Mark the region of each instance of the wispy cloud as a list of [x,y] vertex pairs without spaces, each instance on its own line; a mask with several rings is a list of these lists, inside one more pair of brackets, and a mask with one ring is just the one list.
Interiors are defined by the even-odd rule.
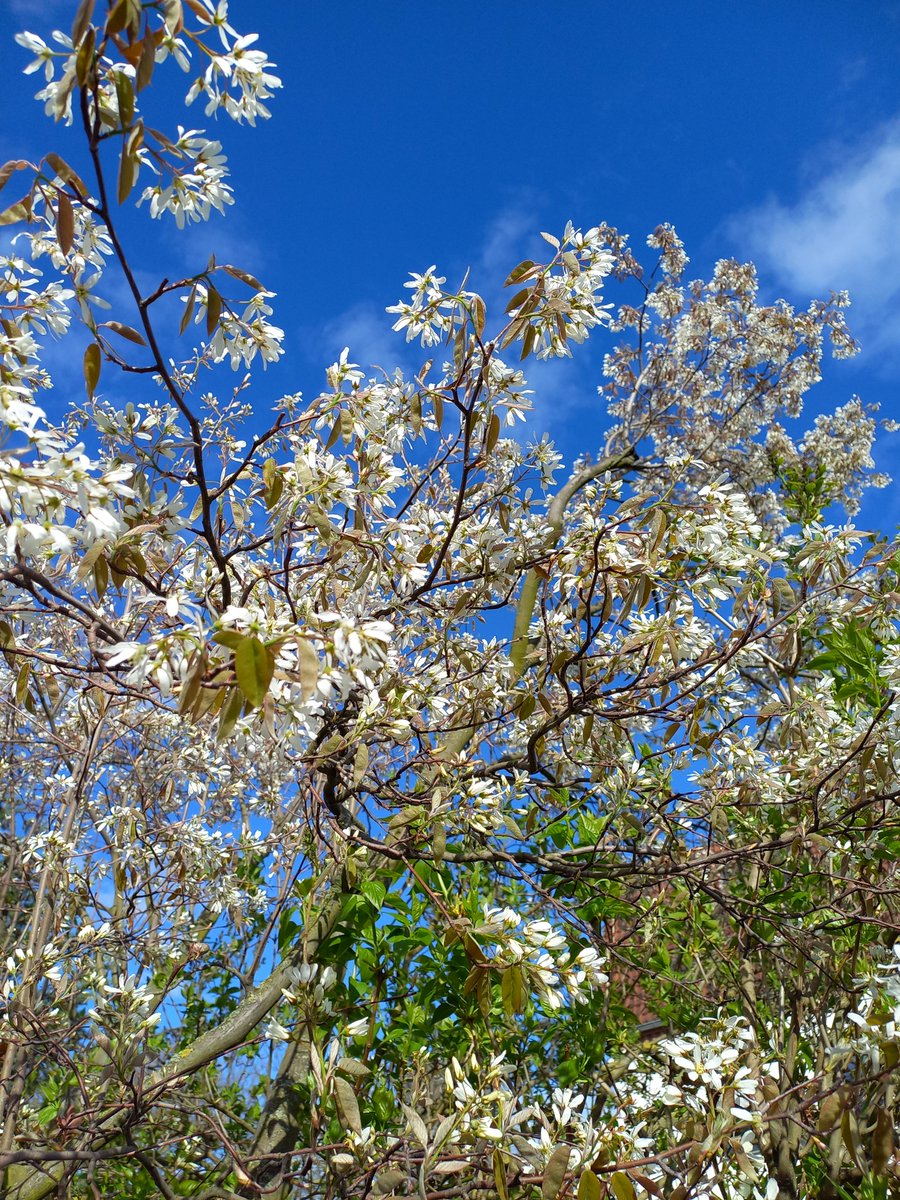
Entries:
[[[409,365],[405,361],[410,355],[402,336],[394,332],[391,327],[394,318],[375,305],[363,303],[354,306],[324,324],[317,340],[323,368],[336,359],[344,347],[349,347],[351,360],[357,362],[367,371],[380,368],[389,373],[397,365]],[[412,351],[418,350],[417,344],[413,344]]]
[[61,11],[68,6],[65,0],[5,0],[4,7],[16,17],[32,17],[38,15],[46,16]]
[[774,196],[755,209],[736,217],[730,224],[730,234],[742,253],[746,252],[783,287],[798,299],[827,294],[831,290],[848,290],[852,299],[851,326],[866,351],[896,359],[900,354],[900,224],[900,118],[879,128],[866,142],[820,172],[819,177],[796,203],[788,204]]

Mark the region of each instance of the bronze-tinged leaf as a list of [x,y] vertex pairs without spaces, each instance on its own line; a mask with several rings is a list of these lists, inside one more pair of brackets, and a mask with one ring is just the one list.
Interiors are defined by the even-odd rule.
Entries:
[[105,557],[101,556],[95,561],[93,569],[94,585],[98,600],[102,600],[107,590],[109,582],[109,569],[107,561]]
[[820,1106],[817,1124],[817,1131],[825,1133],[832,1131],[840,1120],[844,1105],[841,1095],[836,1091],[824,1099]]
[[876,1121],[876,1127],[872,1134],[871,1149],[872,1170],[875,1175],[882,1175],[886,1173],[888,1164],[894,1152],[895,1142],[895,1133],[893,1120],[889,1112],[884,1109],[879,1109]]
[[117,199],[120,204],[124,203],[133,189],[137,176],[137,165],[129,150],[129,146],[125,144],[121,152],[119,166],[117,186]]
[[393,1192],[406,1182],[407,1178],[407,1173],[399,1169],[389,1169],[376,1175],[373,1189],[377,1195],[384,1196]]
[[530,260],[524,260],[516,266],[506,279],[504,286],[510,286],[516,283],[522,282],[533,275],[536,271],[540,269],[534,261]]
[[57,189],[56,231],[58,243],[63,254],[67,256],[72,248],[74,240],[74,210],[67,194],[61,189]]
[[344,1129],[358,1134],[362,1133],[362,1123],[357,1099],[352,1086],[348,1081],[338,1076],[334,1078],[334,1098],[339,1118]]
[[122,31],[128,19],[128,0],[117,0],[110,11],[107,18],[104,31],[108,34],[114,34]]
[[353,1078],[365,1078],[371,1074],[371,1069],[359,1060],[348,1057],[341,1057],[338,1061],[337,1066],[337,1070]]
[[537,332],[534,325],[529,324],[525,330],[523,338],[522,350],[520,354],[520,361],[526,360],[532,352],[537,338]]
[[253,288],[256,292],[264,290],[263,285],[255,276],[241,269],[229,264],[222,264],[221,269],[233,277]]
[[89,400],[93,398],[100,378],[101,368],[101,355],[100,348],[96,342],[92,342],[85,350],[83,361],[83,372]]
[[33,165],[25,160],[11,160],[0,166],[0,191],[6,185],[9,180],[16,172],[30,167],[34,170]]
[[142,346],[146,346],[146,342],[144,338],[138,331],[131,327],[123,324],[117,321],[109,321],[101,324],[100,328],[107,328],[129,341]]
[[585,1170],[582,1174],[578,1184],[577,1195],[577,1200],[601,1200],[603,1190],[599,1179],[591,1170]]
[[473,320],[476,332],[480,338],[484,332],[486,317],[486,311],[483,299],[479,296],[475,295],[472,300]]
[[198,698],[207,667],[207,657],[204,649],[194,652],[189,662],[187,672],[181,690],[179,698],[179,713],[184,714],[192,710]]
[[855,1116],[849,1109],[844,1109],[841,1118],[841,1133],[844,1144],[855,1165],[862,1171],[861,1148],[858,1126]]
[[259,706],[267,692],[274,673],[275,660],[273,652],[256,637],[251,635],[243,637],[234,652],[237,683],[247,702],[253,709]]
[[15,224],[22,221],[29,221],[31,218],[31,195],[29,194],[20,201],[11,205],[0,213],[0,226]]
[[352,779],[354,787],[358,787],[362,781],[368,768],[369,760],[369,746],[364,742],[360,742],[355,754],[354,759]]
[[44,161],[49,165],[59,178],[73,186],[80,197],[84,197],[88,194],[88,190],[84,182],[75,170],[60,156],[53,152],[48,152],[44,157]]
[[14,668],[16,661],[16,656],[14,652],[16,647],[16,642],[14,633],[12,628],[8,622],[4,620],[0,620],[0,649],[9,667]]
[[486,453],[491,454],[499,438],[501,427],[500,417],[497,413],[493,413],[490,419],[486,439]]
[[189,293],[181,319],[179,329],[179,334],[184,334],[193,314],[196,300],[196,286],[194,286]]
[[151,80],[155,64],[156,42],[154,34],[148,30],[142,39],[140,56],[136,70],[135,81],[135,91],[138,95],[147,87]]
[[243,697],[239,688],[230,688],[222,708],[217,734],[217,741],[223,741],[231,734],[240,715],[243,707]]
[[495,1184],[500,1200],[509,1200],[509,1193],[506,1176],[506,1165],[503,1154],[499,1149],[495,1149],[493,1153],[492,1160],[493,1172]]
[[203,7],[198,0],[185,0],[185,2],[197,18],[206,25],[211,25],[213,21],[213,17]]
[[509,313],[521,307],[532,293],[532,288],[528,287],[522,289],[511,298],[507,304],[505,311]]
[[571,1154],[570,1146],[559,1145],[553,1151],[545,1168],[541,1189],[541,1200],[556,1200],[561,1189],[567,1172]]
[[81,0],[73,24],[71,33],[72,43],[74,47],[78,48],[90,24],[93,15],[95,0]]
[[96,29],[90,25],[77,50],[75,66],[75,77],[80,87],[88,87],[92,82],[92,76],[94,71],[95,59]]
[[17,704],[23,704],[29,692],[28,686],[31,669],[30,663],[26,661],[19,667],[15,689],[15,699]]
[[184,19],[183,8],[181,0],[163,0],[163,7],[165,14],[165,26],[167,31],[171,34],[177,36],[182,30],[184,26]]
[[297,641],[298,660],[301,690],[304,700],[308,699],[315,694],[319,673],[319,661],[317,653],[309,641],[298,636]]
[[211,336],[217,327],[223,310],[223,303],[221,295],[211,283],[208,288],[207,299],[207,310],[206,325],[207,335]]
[[324,449],[329,450],[337,441],[341,432],[341,413],[338,412]]
[[107,34],[113,34],[127,31],[132,39],[139,33],[142,10],[141,0],[117,0],[112,9],[107,19],[105,29]]
[[427,1150],[428,1146],[428,1136],[427,1127],[424,1121],[418,1112],[412,1107],[401,1102],[401,1107],[406,1117],[410,1132],[422,1148]]

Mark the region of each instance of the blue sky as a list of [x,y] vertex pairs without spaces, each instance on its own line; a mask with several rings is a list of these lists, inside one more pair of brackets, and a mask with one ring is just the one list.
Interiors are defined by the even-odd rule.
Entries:
[[[149,269],[182,272],[202,266],[210,250],[258,273],[277,294],[276,321],[286,329],[287,356],[255,384],[261,414],[288,390],[314,395],[323,384],[322,370],[349,343],[353,360],[388,367],[412,360],[383,310],[400,295],[406,273],[436,263],[452,282],[468,267],[490,301],[509,268],[539,247],[537,232],[606,221],[630,233],[637,247],[660,220],[676,224],[699,276],[720,256],[752,257],[761,267],[765,296],[802,303],[833,288],[848,288],[854,301],[850,320],[865,349],[855,362],[831,364],[810,402],[812,413],[841,403],[854,393],[882,403],[883,416],[900,414],[900,0],[710,0],[543,3],[505,0],[378,4],[231,0],[230,17],[238,30],[258,32],[286,85],[272,103],[273,119],[252,131],[221,120],[216,128],[229,156],[237,202],[228,215],[186,237],[133,224]],[[15,29],[69,26],[75,0],[1,0],[4,119],[0,145],[3,158],[63,150],[73,131],[54,129],[31,100],[36,80],[18,73],[27,56],[10,42]],[[530,373],[539,392],[534,432],[547,427],[570,456],[602,441],[603,412],[596,394],[604,342],[598,338],[569,363]],[[890,529],[900,520],[899,489],[869,502],[860,520]],[[900,438],[884,436],[878,465],[890,471]],[[197,106],[186,123],[211,127]]]

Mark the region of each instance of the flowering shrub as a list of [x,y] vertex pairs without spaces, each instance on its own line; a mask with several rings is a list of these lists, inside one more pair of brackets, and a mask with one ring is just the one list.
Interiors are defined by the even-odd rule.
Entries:
[[[0,182],[26,189],[0,216],[13,238],[0,297],[0,639],[3,968],[0,1016],[0,1163],[6,1196],[368,1197],[704,1198],[887,1195],[900,1177],[894,1150],[900,1011],[897,965],[898,546],[846,524],[873,474],[874,414],[855,399],[795,437],[787,431],[820,373],[826,341],[839,358],[853,352],[842,294],[807,309],[760,302],[752,265],[720,261],[710,281],[688,279],[685,249],[669,225],[652,232],[646,267],[619,232],[603,224],[547,236],[547,260],[513,266],[505,315],[431,268],[411,277],[393,328],[432,354],[419,373],[368,378],[344,351],[315,399],[285,395],[264,432],[249,436],[248,369],[280,358],[284,337],[263,282],[215,258],[188,278],[147,285],[123,230],[121,207],[183,227],[234,202],[222,143],[193,128],[166,134],[144,123],[144,93],[188,81],[185,102],[253,125],[280,85],[266,54],[232,28],[226,0],[82,0],[70,33],[21,34],[48,116],[81,128],[84,159],[7,163]],[[567,468],[549,441],[508,437],[529,414],[528,359],[565,356],[603,339],[604,444]],[[38,400],[51,386],[42,341],[80,336],[86,399],[52,422]],[[113,277],[126,288],[115,317],[100,292]]]

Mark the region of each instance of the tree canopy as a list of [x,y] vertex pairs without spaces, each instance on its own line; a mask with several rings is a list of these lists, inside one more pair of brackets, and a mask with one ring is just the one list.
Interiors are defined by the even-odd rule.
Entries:
[[[0,725],[3,947],[0,1167],[8,1197],[360,1198],[547,1200],[837,1197],[898,1195],[896,1070],[900,1061],[898,729],[900,545],[850,524],[865,488],[886,483],[872,465],[877,416],[857,398],[795,432],[826,353],[854,354],[841,293],[799,310],[760,298],[753,265],[723,259],[708,279],[692,279],[676,230],[660,224],[640,251],[607,224],[546,234],[546,261],[511,264],[505,314],[432,268],[411,277],[391,315],[397,332],[424,348],[421,368],[364,373],[345,350],[313,400],[287,394],[268,420],[253,405],[253,371],[283,353],[270,292],[243,267],[211,258],[186,279],[152,279],[123,208],[184,228],[233,202],[222,145],[195,129],[159,130],[150,122],[154,99],[183,91],[207,113],[255,123],[280,84],[264,51],[232,28],[225,0],[82,0],[71,32],[21,35],[49,117],[81,130],[81,153],[2,167],[12,248],[4,259],[0,325]],[[529,360],[596,352],[598,418],[579,461],[567,464],[545,437],[527,437]],[[53,386],[41,349],[51,336],[82,357],[85,392],[52,420],[40,403]]]

